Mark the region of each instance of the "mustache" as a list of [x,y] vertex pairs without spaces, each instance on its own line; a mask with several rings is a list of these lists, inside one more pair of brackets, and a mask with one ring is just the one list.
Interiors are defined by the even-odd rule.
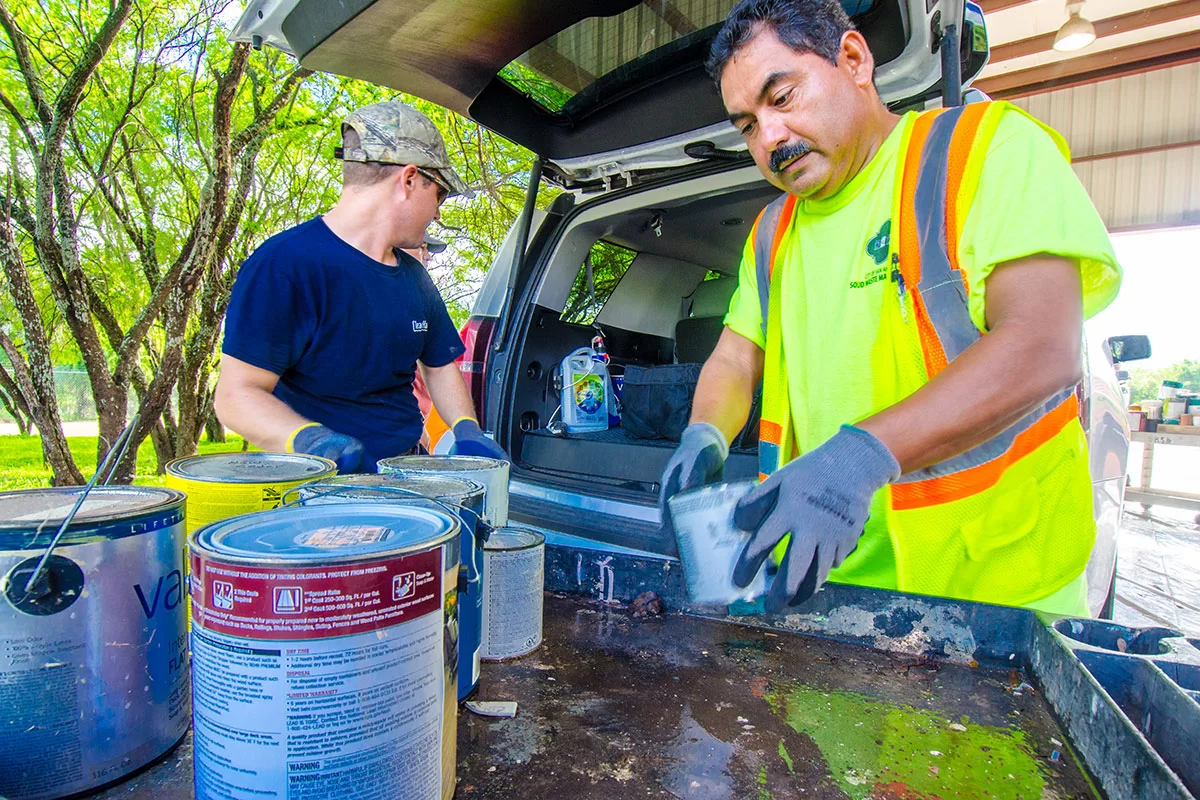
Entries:
[[769,165],[770,170],[775,173],[779,173],[783,169],[784,165],[796,158],[805,155],[811,151],[811,147],[803,142],[799,141],[792,143],[786,143],[782,145],[771,154]]

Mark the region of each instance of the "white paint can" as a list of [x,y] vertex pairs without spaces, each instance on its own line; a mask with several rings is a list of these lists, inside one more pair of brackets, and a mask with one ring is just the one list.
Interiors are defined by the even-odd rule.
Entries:
[[540,646],[543,635],[543,605],[545,536],[537,531],[515,526],[494,529],[484,545],[483,654],[484,660],[501,660],[525,655]]
[[727,605],[740,601],[750,601],[764,594],[766,589],[765,569],[760,571],[745,589],[736,588],[732,579],[734,567],[749,538],[749,533],[733,526],[733,514],[736,503],[756,486],[757,482],[752,480],[711,486],[675,495],[668,500],[669,511],[673,521],[688,594],[693,603],[708,605]]
[[508,524],[509,504],[509,461],[471,456],[398,456],[379,460],[376,464],[379,472],[385,474],[399,474],[403,476],[429,474],[473,481],[485,486],[484,514],[485,521],[493,527],[502,527]]
[[195,796],[209,800],[309,799],[351,797],[360,800],[449,800],[455,792],[458,535],[458,518],[433,506],[371,502],[288,508],[245,515],[210,525],[191,534],[189,546],[192,569]]

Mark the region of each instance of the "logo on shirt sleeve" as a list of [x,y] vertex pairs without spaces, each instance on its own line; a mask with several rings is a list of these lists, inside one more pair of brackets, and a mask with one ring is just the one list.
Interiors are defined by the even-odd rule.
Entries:
[[428,320],[414,321],[412,323],[413,332],[422,333],[428,332]]

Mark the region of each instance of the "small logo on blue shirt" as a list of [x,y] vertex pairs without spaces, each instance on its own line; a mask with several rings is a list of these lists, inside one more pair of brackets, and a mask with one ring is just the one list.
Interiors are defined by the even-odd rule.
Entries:
[[422,333],[428,332],[429,326],[426,320],[420,321],[413,321],[412,326],[413,332],[417,332]]

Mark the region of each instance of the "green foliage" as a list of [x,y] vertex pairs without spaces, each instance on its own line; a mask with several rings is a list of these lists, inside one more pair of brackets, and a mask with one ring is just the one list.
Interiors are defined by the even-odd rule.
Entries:
[[[594,243],[571,288],[561,318],[564,322],[583,325],[593,324],[603,307],[637,256],[636,251],[605,241],[601,240]],[[589,263],[592,271],[592,286],[588,281]]]
[[1159,388],[1164,380],[1182,381],[1184,389],[1200,393],[1200,361],[1186,360],[1167,367],[1152,369],[1141,368],[1128,370],[1130,374],[1129,383],[1131,395],[1131,403],[1138,403],[1144,400],[1157,398]]
[[[44,462],[39,436],[0,435],[0,491],[43,487],[50,484],[51,472]],[[134,482],[143,485],[163,486],[163,477],[156,473],[156,460],[152,444],[148,440],[139,447],[137,462],[137,476]],[[80,469],[89,477],[96,469],[97,439],[93,437],[68,437],[68,442]],[[241,451],[244,443],[240,437],[230,435],[225,443],[202,442],[199,447],[200,454]]]
[[573,96],[573,92],[532,69],[519,61],[513,61],[500,70],[499,77],[511,86],[531,98],[550,111],[560,111]]
[[[133,352],[146,382],[164,374],[177,383],[177,396],[163,412],[167,430],[204,419],[215,380],[221,318],[239,266],[265,239],[331,208],[341,193],[340,163],[332,156],[340,134],[340,120],[355,107],[399,96],[392,90],[335,76],[302,72],[292,57],[270,48],[249,53],[243,75],[233,69],[246,48],[228,40],[228,0],[186,0],[173,4],[142,0],[82,4],[53,0],[11,4],[0,0],[29,48],[30,60],[21,65],[10,37],[0,30],[0,184],[18,209],[32,209],[40,175],[38,159],[47,132],[38,115],[36,91],[54,103],[114,9],[133,5],[87,82],[66,128],[62,154],[67,192],[57,192],[53,201],[64,209],[55,219],[76,252],[88,282],[97,339],[90,340],[65,323],[88,313],[65,314],[35,247],[32,214],[12,216],[15,245],[30,280],[54,365],[87,363],[93,392],[97,357],[117,374],[119,337],[133,329],[160,285],[178,264],[201,263],[199,278],[174,293]],[[432,103],[400,95],[428,115],[442,131],[455,168],[476,190],[475,198],[450,200],[431,232],[451,245],[428,266],[457,324],[465,322],[474,295],[524,201],[532,153]],[[30,351],[23,321],[9,292],[0,292],[0,328],[20,351]],[[181,338],[168,330],[169,314],[186,315],[183,366],[168,356]],[[232,145],[228,164],[222,160],[217,118],[228,109]],[[224,192],[230,200],[207,227],[214,196]],[[557,192],[542,186],[537,203],[543,208]],[[139,387],[123,373],[112,384]]]

